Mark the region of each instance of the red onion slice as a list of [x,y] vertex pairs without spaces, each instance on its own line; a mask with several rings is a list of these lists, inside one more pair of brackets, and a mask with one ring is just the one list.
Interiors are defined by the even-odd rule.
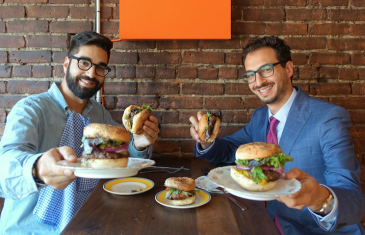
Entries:
[[100,149],[100,151],[107,152],[115,152],[119,153],[127,150],[128,148],[128,144],[125,144],[117,148],[111,148],[106,146],[106,147],[103,148],[105,149]]

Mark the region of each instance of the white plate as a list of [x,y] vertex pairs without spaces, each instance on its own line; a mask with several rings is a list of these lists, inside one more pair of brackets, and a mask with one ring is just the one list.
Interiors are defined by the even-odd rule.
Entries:
[[284,195],[292,194],[299,191],[301,189],[301,185],[299,181],[295,179],[289,180],[283,179],[279,179],[277,183],[274,188],[268,191],[263,192],[259,192],[251,191],[244,189],[232,179],[230,175],[232,166],[227,166],[223,167],[219,167],[214,169],[209,172],[208,177],[211,181],[220,186],[224,188],[230,193],[239,197],[248,199],[252,200],[263,201],[274,200],[278,198],[279,196]]
[[173,205],[168,202],[165,197],[167,192],[168,191],[164,190],[156,194],[155,199],[158,203],[164,206],[177,209],[186,209],[198,207],[203,205],[209,202],[211,198],[210,194],[202,190],[200,190],[200,192],[196,194],[196,200],[193,204],[180,206]]
[[195,180],[196,186],[197,187],[201,189],[205,190],[212,193],[219,193],[223,194],[222,190],[214,189],[220,186],[214,183],[206,176],[200,176]]
[[155,161],[148,159],[133,158],[129,158],[128,166],[124,168],[99,168],[81,167],[81,159],[78,159],[76,163],[72,163],[65,160],[60,161],[56,163],[60,167],[73,170],[75,175],[79,177],[88,178],[95,178],[99,179],[108,178],[116,178],[133,176],[137,174],[139,170],[153,165],[155,164]]
[[[149,190],[154,187],[154,182],[148,179],[135,177],[131,177],[133,178],[125,178],[112,180],[107,182],[103,185],[103,189],[108,192],[113,194],[122,195],[133,195],[143,193]],[[140,190],[138,189],[142,189],[142,191],[132,192],[134,190]]]

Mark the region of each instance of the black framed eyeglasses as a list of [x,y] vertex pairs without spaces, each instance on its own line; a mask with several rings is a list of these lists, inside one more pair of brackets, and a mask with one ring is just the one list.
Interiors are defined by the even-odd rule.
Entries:
[[254,71],[248,71],[245,73],[241,75],[241,77],[244,81],[244,82],[249,84],[255,82],[256,80],[256,73],[259,73],[261,77],[266,78],[272,76],[274,73],[274,66],[275,66],[281,63],[282,62],[276,62],[278,63],[270,64],[266,64],[260,67],[258,70]]
[[72,59],[76,59],[78,62],[78,67],[80,70],[87,71],[93,66],[91,65],[95,65],[96,69],[95,70],[96,74],[100,76],[104,77],[112,70],[108,67],[102,66],[92,63],[89,59],[84,58],[80,58],[73,56],[69,57]]

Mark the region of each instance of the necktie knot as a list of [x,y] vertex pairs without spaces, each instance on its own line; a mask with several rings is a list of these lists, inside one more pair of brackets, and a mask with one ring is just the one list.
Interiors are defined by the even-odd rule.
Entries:
[[278,144],[278,141],[276,133],[276,128],[279,122],[280,121],[275,118],[276,117],[271,116],[270,118],[270,122],[269,131],[267,137],[267,143],[271,143]]
[[279,124],[279,120],[278,120],[273,116],[271,116],[270,119],[270,125],[269,129],[271,130],[275,130],[278,124]]

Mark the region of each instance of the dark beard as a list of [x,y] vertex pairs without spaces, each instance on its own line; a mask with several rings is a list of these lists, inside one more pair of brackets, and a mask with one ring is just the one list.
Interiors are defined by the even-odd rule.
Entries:
[[[272,99],[264,100],[257,95],[255,94],[261,101],[262,102],[267,105],[267,104],[271,104],[277,101],[279,96],[282,94],[284,94],[284,90],[283,88],[279,90],[278,91],[278,92]],[[270,85],[274,85],[274,83],[267,83],[263,84],[263,85],[259,87],[255,87],[254,90],[258,90],[262,88],[263,87]]]
[[[68,88],[71,90],[74,95],[81,99],[89,99],[95,95],[101,88],[103,85],[103,83],[100,83],[97,79],[88,77],[89,76],[82,75],[74,77],[70,74],[69,67],[68,65],[66,76],[66,80]],[[78,84],[81,78],[95,83],[95,84],[94,88],[90,88],[82,87]]]

